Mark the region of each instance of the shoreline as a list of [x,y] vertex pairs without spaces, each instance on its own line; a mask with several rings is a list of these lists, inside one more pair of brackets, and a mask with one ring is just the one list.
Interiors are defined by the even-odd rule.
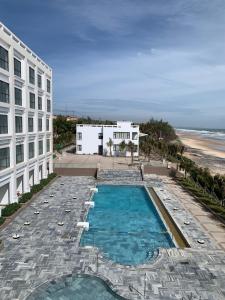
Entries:
[[225,175],[225,151],[219,149],[224,149],[225,145],[224,141],[215,140],[208,138],[203,137],[197,133],[185,132],[177,131],[176,133],[179,138],[186,148],[184,155],[193,160],[197,164],[201,167],[209,168],[212,174],[220,174]]

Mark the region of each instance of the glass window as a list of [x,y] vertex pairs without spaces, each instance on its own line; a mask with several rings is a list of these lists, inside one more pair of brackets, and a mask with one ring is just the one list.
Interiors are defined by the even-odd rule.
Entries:
[[35,72],[33,68],[29,67],[29,81],[31,84],[35,84]]
[[33,123],[34,125],[33,119],[34,118],[30,117],[28,119],[28,132],[33,132],[34,130],[34,128]]
[[50,125],[49,119],[47,117],[46,122],[46,131],[49,131],[50,127],[49,125]]
[[1,46],[0,47],[0,68],[2,68],[6,70],[9,70],[8,53],[8,51],[4,48]]
[[23,144],[19,144],[21,145],[16,145],[16,163],[19,163],[24,161],[24,148]]
[[35,151],[34,142],[30,142],[29,145],[29,159],[33,158],[35,155]]
[[116,144],[113,144],[113,151],[120,151],[120,145]]
[[49,94],[51,90],[51,86],[50,88],[51,83],[49,79],[47,79],[47,91]]
[[82,145],[77,145],[78,149],[78,151],[82,151]]
[[42,77],[39,73],[38,75],[38,87],[41,88],[42,88]]
[[78,140],[82,140],[82,133],[80,132],[77,133],[77,138]]
[[47,152],[50,152],[50,139],[47,139],[46,142],[46,146]]
[[31,93],[30,94],[30,108],[35,109],[35,94]]
[[113,134],[113,138],[116,139],[130,139],[130,133],[128,132],[114,132]]
[[138,133],[136,132],[132,132],[132,140],[137,140],[138,138]]
[[103,134],[101,133],[98,134],[98,139],[103,139]]
[[38,96],[38,110],[42,110],[42,97]]
[[43,154],[43,141],[41,141],[43,140],[39,141],[39,155]]
[[1,113],[0,118],[0,134],[7,134],[8,132],[8,116],[6,115],[2,115]]
[[17,88],[15,88],[15,104],[18,105],[22,106],[22,90]]
[[38,121],[38,131],[42,131],[42,118],[39,118]]
[[19,77],[21,77],[21,61],[17,60],[19,59],[14,58],[14,74]]
[[22,121],[22,117],[20,116],[15,116],[15,121],[16,129],[16,133],[22,133],[23,131]]
[[6,169],[6,168],[10,167],[10,151],[9,147],[5,148],[1,148],[0,151],[0,170]]
[[47,103],[47,112],[51,112],[51,102],[48,98]]
[[5,82],[0,80],[0,101],[2,102],[9,103],[9,84]]

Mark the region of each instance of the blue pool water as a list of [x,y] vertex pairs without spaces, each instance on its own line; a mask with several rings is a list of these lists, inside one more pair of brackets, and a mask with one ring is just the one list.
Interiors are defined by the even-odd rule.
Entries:
[[153,257],[157,249],[174,247],[174,244],[152,201],[144,187],[140,186],[130,186],[98,185],[98,193],[95,193],[93,200],[95,203],[95,208],[90,208],[87,220],[90,224],[90,230],[83,232],[80,243],[81,246],[91,245],[99,248],[104,254],[104,256],[118,263],[128,265],[137,265],[145,262]]
[[109,300],[124,299],[113,292],[104,281],[96,277],[84,275],[77,275],[75,276],[69,276],[64,279],[65,280],[53,281],[46,285],[39,288],[32,294],[26,300],[92,300],[96,299],[101,300]]

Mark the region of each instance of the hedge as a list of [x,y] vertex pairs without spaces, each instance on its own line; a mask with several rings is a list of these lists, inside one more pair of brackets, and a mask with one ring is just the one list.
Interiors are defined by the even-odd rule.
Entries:
[[2,225],[4,223],[5,219],[4,217],[0,217],[0,225]]
[[197,200],[198,200],[215,213],[217,214],[224,219],[225,219],[225,208],[221,206],[220,205],[216,199],[215,199],[209,194],[201,188],[196,186],[194,182],[193,182],[188,179],[183,178],[178,180],[182,187],[195,196]]
[[0,225],[4,223],[5,219],[3,218],[10,216],[14,213],[21,207],[21,203],[24,203],[31,199],[33,195],[43,189],[51,180],[57,176],[57,174],[53,173],[46,178],[47,179],[42,179],[39,184],[35,185],[32,187],[30,192],[22,194],[19,200],[19,203],[12,203],[5,206],[6,207],[1,210],[2,217],[0,217]]
[[11,215],[17,211],[21,206],[19,203],[10,203],[12,204],[8,204],[5,208],[3,208],[1,212],[2,216],[3,217],[7,217]]

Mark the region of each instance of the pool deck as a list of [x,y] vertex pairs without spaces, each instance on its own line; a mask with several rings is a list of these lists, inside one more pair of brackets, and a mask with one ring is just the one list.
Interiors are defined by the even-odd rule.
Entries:
[[[24,299],[37,288],[41,289],[45,283],[61,276],[79,273],[93,274],[107,280],[114,291],[128,299],[190,299],[219,300],[225,299],[225,254],[222,243],[217,239],[213,238],[207,229],[200,224],[185,200],[179,200],[179,194],[171,184],[157,177],[147,176],[144,182],[138,181],[134,176],[132,180],[108,180],[107,183],[118,184],[139,184],[154,187],[163,202],[185,234],[192,247],[188,249],[160,249],[158,258],[154,261],[135,267],[122,266],[106,260],[102,254],[95,248],[79,248],[79,241],[82,231],[75,226],[78,221],[84,221],[88,211],[83,202],[90,200],[90,190],[97,182],[93,177],[61,177],[57,179],[45,190],[27,207],[19,213],[15,219],[0,232],[0,237],[4,243],[4,249],[0,251],[0,300],[20,300]],[[12,237],[13,233],[18,233],[21,237],[16,241]],[[198,244],[197,239],[204,239],[204,245]],[[186,219],[190,221],[190,225],[183,225]],[[32,223],[28,226],[24,225],[25,220]],[[35,210],[41,211],[38,215],[33,214]],[[65,226],[57,225],[62,220]],[[66,214],[65,210],[70,208],[71,212]],[[179,209],[174,211],[174,204]],[[51,193],[55,197],[48,197]],[[43,203],[47,199],[50,203]],[[78,199],[73,199],[74,195]]]

